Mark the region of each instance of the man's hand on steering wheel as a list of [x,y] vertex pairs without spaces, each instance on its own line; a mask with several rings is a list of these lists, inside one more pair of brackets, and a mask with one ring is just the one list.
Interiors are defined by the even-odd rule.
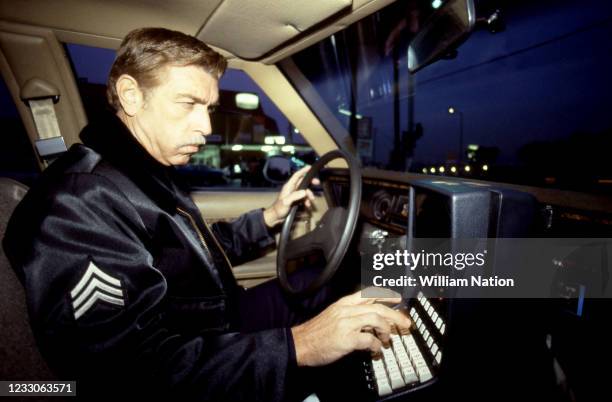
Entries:
[[[305,204],[307,208],[311,208],[315,199],[314,195],[310,189],[298,190],[303,179],[310,169],[310,166],[306,166],[293,174],[289,180],[284,184],[274,204],[263,211],[264,219],[266,225],[271,228],[282,222],[288,214],[293,203],[305,199]],[[320,184],[318,178],[312,179],[312,184],[316,185]]]

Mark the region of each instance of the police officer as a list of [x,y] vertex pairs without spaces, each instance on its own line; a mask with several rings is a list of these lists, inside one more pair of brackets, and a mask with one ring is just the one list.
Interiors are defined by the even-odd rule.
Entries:
[[[304,323],[274,281],[246,292],[236,285],[229,263],[247,261],[256,251],[275,242],[269,230],[283,220],[294,202],[312,203],[313,193],[297,188],[307,169],[293,175],[270,208],[249,212],[233,222],[207,225],[186,191],[177,183],[172,166],[186,164],[211,132],[209,109],[218,102],[218,82],[226,67],[226,59],[196,38],[160,27],[132,30],[121,44],[108,81],[108,101],[116,112],[89,124],[81,133],[82,144],[76,144],[43,173],[38,184],[29,191],[10,221],[4,243],[6,253],[25,288],[32,327],[43,355],[61,379],[77,379],[77,394],[88,399],[105,399],[127,393],[141,399],[145,397],[204,400],[283,400],[293,398],[292,387],[300,382],[300,366],[323,366],[357,349],[380,350],[381,341],[388,341],[391,324],[406,328],[410,322],[397,312],[370,299],[362,299],[358,293],[344,297]],[[318,295],[311,311],[327,296]]]

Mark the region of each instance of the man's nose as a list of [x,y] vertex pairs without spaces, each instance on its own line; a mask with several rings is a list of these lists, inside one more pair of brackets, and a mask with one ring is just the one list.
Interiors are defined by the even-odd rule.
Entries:
[[210,114],[207,108],[203,106],[202,110],[197,113],[196,129],[201,132],[205,136],[212,134],[212,128],[211,123]]

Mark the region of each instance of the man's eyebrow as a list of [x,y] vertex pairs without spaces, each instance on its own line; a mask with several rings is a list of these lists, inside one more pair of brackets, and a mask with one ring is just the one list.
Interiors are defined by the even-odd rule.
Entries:
[[[208,104],[208,101],[202,98],[200,98],[192,94],[186,93],[179,93],[178,95],[177,93],[177,98],[188,98],[197,102],[197,103],[204,104],[204,105]],[[215,106],[219,104],[218,98],[214,103],[208,105],[211,106]]]

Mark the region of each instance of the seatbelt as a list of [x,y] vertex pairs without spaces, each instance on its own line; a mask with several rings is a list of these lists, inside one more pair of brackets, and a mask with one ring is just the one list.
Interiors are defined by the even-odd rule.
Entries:
[[41,158],[46,161],[54,158],[59,154],[68,151],[61,133],[55,112],[54,104],[59,101],[60,94],[56,87],[41,79],[37,78],[32,78],[26,82],[21,90],[20,97],[30,108],[36,127],[38,139],[35,143],[36,150]]

